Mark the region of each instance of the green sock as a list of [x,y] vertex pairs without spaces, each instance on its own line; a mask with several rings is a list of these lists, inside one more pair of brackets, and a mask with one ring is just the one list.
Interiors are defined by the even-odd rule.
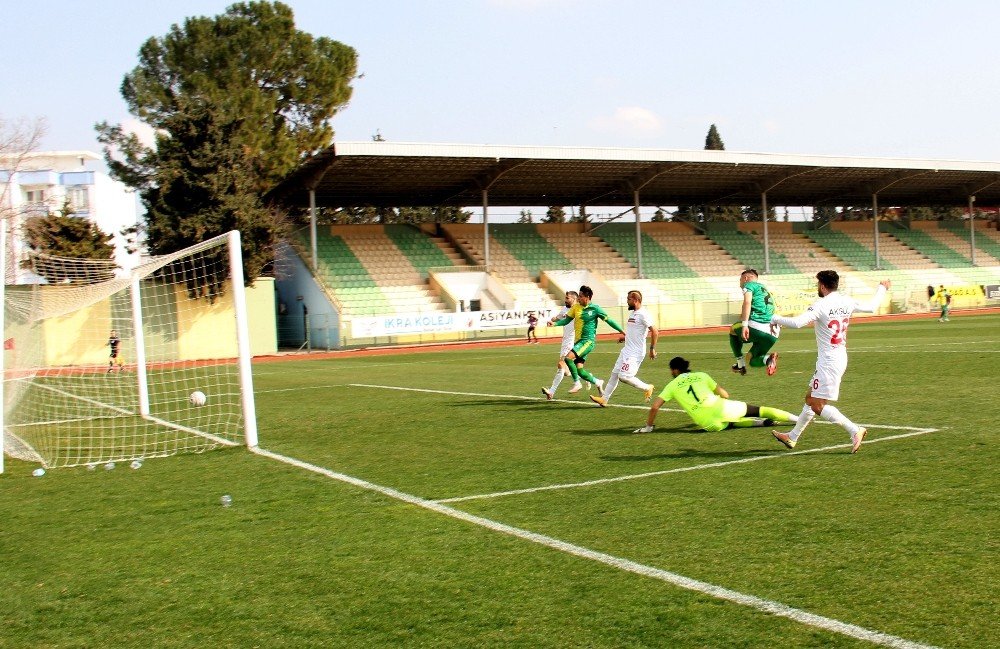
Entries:
[[732,327],[729,336],[729,341],[734,357],[738,359],[744,355],[742,351],[744,343],[742,336],[742,327],[739,323]]
[[775,421],[788,422],[793,422],[797,421],[797,416],[789,412],[780,409],[764,406],[760,406],[760,416],[764,418],[771,419]]
[[579,381],[579,373],[577,368],[574,362],[568,357],[564,359],[571,376],[575,382]]
[[587,370],[583,366],[578,369],[579,376],[591,383],[596,385],[597,381],[596,377],[595,377]]

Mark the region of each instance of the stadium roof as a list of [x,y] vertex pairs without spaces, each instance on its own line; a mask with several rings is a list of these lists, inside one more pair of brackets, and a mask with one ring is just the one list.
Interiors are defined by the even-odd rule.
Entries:
[[1000,206],[1000,162],[848,157],[696,150],[597,148],[402,143],[374,142],[339,142],[306,161],[271,193],[289,206],[308,206],[308,190],[314,189],[317,205],[337,207],[378,206],[473,206],[483,204],[482,190],[487,189],[490,206],[562,205],[631,206],[638,190],[640,205],[758,205],[765,190],[769,205],[870,205],[876,192],[880,206],[967,206],[969,195],[975,195],[977,206]]

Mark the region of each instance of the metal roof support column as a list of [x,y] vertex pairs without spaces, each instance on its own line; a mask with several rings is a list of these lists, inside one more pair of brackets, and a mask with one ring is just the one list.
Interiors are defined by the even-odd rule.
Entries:
[[764,253],[764,273],[769,275],[770,271],[769,236],[768,221],[767,192],[763,191],[761,194],[761,200],[763,219]]
[[972,265],[976,266],[975,232],[974,211],[973,206],[975,199],[975,195],[969,195],[968,200],[969,221],[970,229],[970,252]]
[[309,189],[309,196],[310,232],[310,241],[312,266],[314,273],[318,268],[317,224],[317,218],[316,197],[314,189]]
[[644,278],[643,269],[642,253],[641,224],[639,204],[639,191],[634,189],[633,193],[634,205],[633,209],[635,218],[635,229],[637,249],[637,272],[639,280]]
[[489,234],[488,211],[488,190],[483,188],[482,193],[483,221],[484,227],[484,258],[485,270],[488,274],[490,271],[490,247]]
[[876,270],[880,270],[879,239],[878,210],[878,205],[877,192],[872,194],[873,217],[874,229],[874,267]]

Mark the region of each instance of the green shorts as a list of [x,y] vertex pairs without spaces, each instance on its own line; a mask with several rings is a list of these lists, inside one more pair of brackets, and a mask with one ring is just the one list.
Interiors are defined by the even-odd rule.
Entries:
[[584,360],[589,353],[596,347],[596,341],[592,340],[580,340],[575,343],[571,351],[575,354],[577,359]]

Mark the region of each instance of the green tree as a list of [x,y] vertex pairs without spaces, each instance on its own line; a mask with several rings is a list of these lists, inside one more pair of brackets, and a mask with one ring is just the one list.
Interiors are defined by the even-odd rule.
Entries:
[[111,243],[113,237],[100,230],[92,220],[75,216],[68,201],[59,213],[28,217],[23,226],[23,239],[29,250],[27,259],[22,262],[23,267],[33,269],[51,283],[76,280],[75,265],[43,264],[36,264],[39,255],[77,259],[106,260],[113,259],[114,249]]
[[658,207],[655,211],[651,219],[652,222],[665,222],[669,220],[667,213],[663,209]]
[[325,37],[316,38],[295,28],[292,9],[279,2],[244,2],[231,5],[223,15],[187,18],[181,26],[173,25],[166,36],[149,38],[140,48],[138,66],[126,75],[120,89],[131,113],[154,129],[157,137],[154,148],[145,147],[135,135],[104,122],[96,126],[112,176],[138,190],[146,211],[142,233],[151,254],[169,253],[232,229],[241,229],[246,277],[252,282],[272,259],[273,246],[285,235],[284,219],[277,208],[264,202],[263,196],[308,156],[329,145],[333,134],[330,119],[350,99],[357,55],[351,47]]
[[533,223],[533,216],[531,211],[523,208],[520,212],[519,217],[517,223]]
[[706,150],[725,150],[725,146],[721,137],[715,124],[711,124],[708,132],[706,136],[704,148]]
[[564,207],[560,206],[550,206],[543,221],[545,223],[562,223],[566,222],[566,216]]

